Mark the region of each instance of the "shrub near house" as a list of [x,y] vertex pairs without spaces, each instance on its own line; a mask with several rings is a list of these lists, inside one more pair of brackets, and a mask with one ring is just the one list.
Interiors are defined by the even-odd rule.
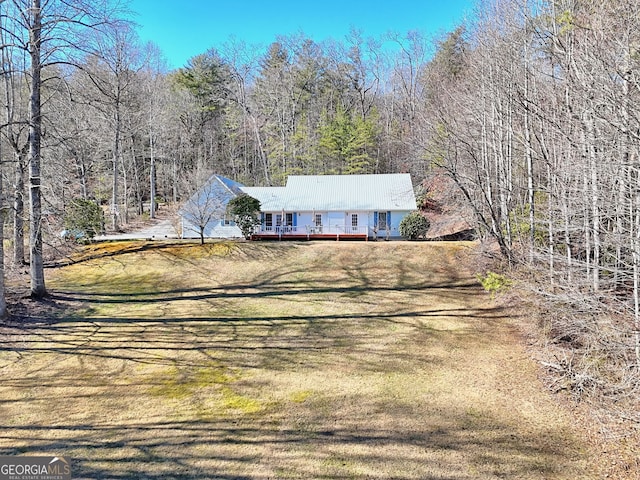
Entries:
[[411,240],[415,240],[425,236],[430,226],[430,222],[425,216],[418,212],[412,212],[401,220],[399,228],[401,235]]
[[260,201],[248,195],[244,194],[239,196],[238,196],[229,201],[228,208],[229,213],[234,217],[236,224],[240,229],[245,238],[250,238],[256,226],[260,225],[260,220],[258,216],[260,209]]

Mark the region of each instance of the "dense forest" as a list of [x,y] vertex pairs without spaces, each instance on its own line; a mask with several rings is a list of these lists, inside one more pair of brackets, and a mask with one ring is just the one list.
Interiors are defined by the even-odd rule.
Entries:
[[[156,46],[142,44],[117,3],[107,0],[7,0],[1,4],[2,90],[1,148],[5,234],[12,264],[31,264],[31,292],[36,297],[44,296],[43,247],[57,240],[65,213],[77,198],[102,204],[114,231],[145,210],[154,215],[156,202],[179,203],[212,171],[249,185],[282,185],[290,174],[412,173],[417,188],[431,177],[446,175],[458,189],[451,199],[457,211],[476,227],[480,238],[495,245],[508,266],[526,265],[536,291],[565,312],[548,324],[552,338],[601,355],[614,364],[620,392],[637,389],[640,360],[640,72],[640,0],[480,0],[470,18],[453,31],[432,39],[419,32],[391,33],[379,38],[366,38],[355,29],[342,39],[317,43],[301,34],[279,37],[265,48],[233,40],[193,58],[182,68],[170,72]],[[601,384],[586,366],[576,374],[577,362],[553,363],[579,389]]]

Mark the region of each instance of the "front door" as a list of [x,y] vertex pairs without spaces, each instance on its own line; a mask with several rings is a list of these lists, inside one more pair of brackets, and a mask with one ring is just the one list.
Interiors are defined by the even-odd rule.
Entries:
[[329,233],[344,233],[345,217],[345,212],[329,212],[328,215]]
[[388,223],[387,212],[379,212],[378,215],[378,219],[377,223],[378,227],[378,231],[384,231],[388,230]]
[[350,224],[348,224],[352,233],[357,233],[358,231],[358,214],[351,214],[347,221],[349,222],[350,220]]

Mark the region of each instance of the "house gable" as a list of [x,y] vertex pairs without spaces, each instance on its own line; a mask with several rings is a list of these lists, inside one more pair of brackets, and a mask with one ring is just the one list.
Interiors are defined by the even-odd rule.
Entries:
[[198,238],[201,234],[205,237],[228,238],[242,237],[242,233],[238,227],[226,221],[225,216],[227,206],[230,200],[243,193],[241,184],[222,176],[213,175],[187,200],[179,211],[181,219],[181,238]]

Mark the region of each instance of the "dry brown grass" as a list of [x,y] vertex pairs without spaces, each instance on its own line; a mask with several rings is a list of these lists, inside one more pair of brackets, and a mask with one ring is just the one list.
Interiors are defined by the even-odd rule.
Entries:
[[496,307],[465,268],[468,244],[383,243],[328,243],[289,244],[229,243],[198,245],[158,245],[119,255],[114,245],[100,247],[78,263],[48,273],[57,312],[56,318],[32,318],[2,326],[0,357],[0,454],[57,454],[73,458],[74,478],[361,479],[596,479],[590,454],[570,415],[540,385],[536,368],[520,344],[508,312]]

